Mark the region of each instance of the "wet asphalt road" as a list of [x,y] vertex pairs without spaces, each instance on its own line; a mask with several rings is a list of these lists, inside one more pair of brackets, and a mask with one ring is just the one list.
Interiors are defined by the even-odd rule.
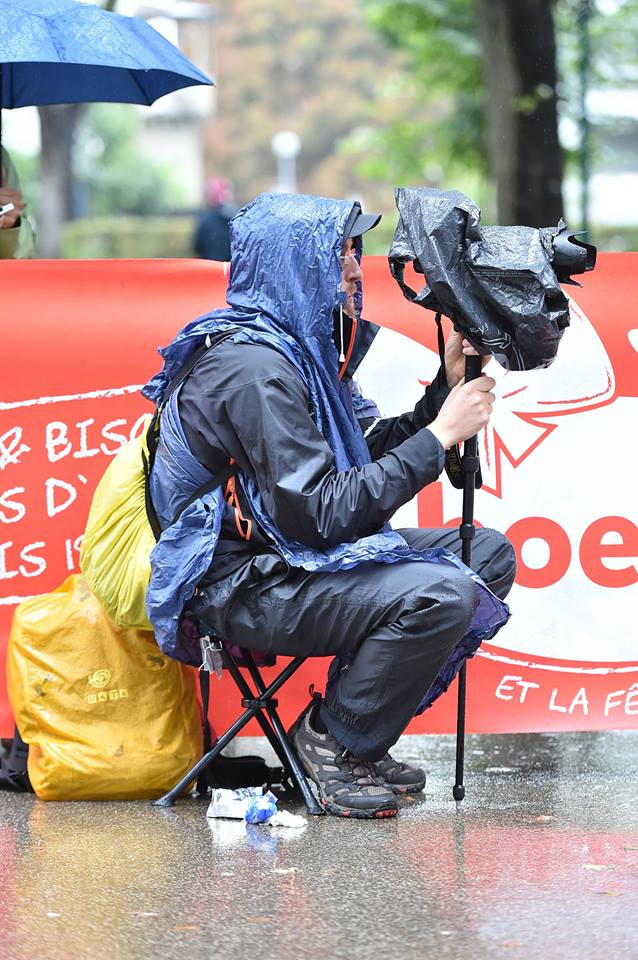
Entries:
[[329,817],[313,819],[302,832],[207,819],[205,800],[186,800],[166,812],[146,803],[44,803],[30,797],[0,794],[0,957],[5,960],[218,958],[383,960],[397,955],[424,958],[542,958],[546,960],[636,960],[638,951],[638,731],[598,734],[472,736],[467,739],[467,798],[459,813],[451,797],[454,747],[453,737],[405,737],[396,754],[424,761],[429,773],[426,797],[404,802],[398,819],[379,822],[343,821]]

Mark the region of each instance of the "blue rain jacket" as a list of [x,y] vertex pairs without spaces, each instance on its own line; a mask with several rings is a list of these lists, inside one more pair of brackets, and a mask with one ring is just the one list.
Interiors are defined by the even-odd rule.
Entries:
[[[338,379],[338,358],[332,335],[334,308],[342,301],[340,257],[346,226],[354,208],[352,202],[296,195],[264,194],[242,209],[231,224],[232,262],[227,307],[189,323],[161,353],[165,366],[144,388],[144,395],[159,404],[168,385],[190,354],[204,342],[207,335],[234,328],[230,341],[264,344],[280,352],[297,370],[308,391],[312,418],[334,453],[336,471],[344,471],[370,463],[369,452],[355,415],[351,387]],[[147,594],[147,609],[160,647],[169,656],[193,662],[179,630],[180,615],[212,561],[221,525],[223,498],[221,487],[194,502],[172,523],[178,509],[196,489],[212,477],[191,453],[179,420],[177,390],[162,413],[159,444],[151,481],[151,496],[164,531],[151,557],[152,576]],[[443,550],[414,551],[388,525],[373,535],[321,551],[283,536],[267,513],[255,482],[240,473],[237,478],[259,523],[284,559],[292,566],[311,571],[337,571],[368,561],[386,563],[413,561],[449,563],[463,570],[475,581],[479,603],[470,628],[449,659],[422,706],[428,705],[446,688],[465,658],[472,655],[483,640],[490,639],[509,617],[508,608],[457,557]]]

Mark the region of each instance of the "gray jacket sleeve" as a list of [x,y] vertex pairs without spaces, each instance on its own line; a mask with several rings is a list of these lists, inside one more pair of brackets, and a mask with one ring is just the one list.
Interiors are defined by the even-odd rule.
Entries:
[[[313,547],[323,549],[377,532],[399,507],[413,498],[420,489],[437,478],[443,468],[444,454],[438,440],[426,429],[418,429],[373,463],[343,471],[336,471],[333,453],[309,413],[307,391],[295,370],[286,360],[267,348],[246,346],[240,374],[225,367],[225,375],[221,374],[224,350],[223,344],[219,351],[220,375],[210,379],[216,385],[207,398],[206,407],[214,417],[213,433],[242,470],[255,479],[269,514],[285,535]],[[269,356],[264,370],[264,349]]]
[[372,459],[377,459],[426,427],[435,420],[442,405],[450,392],[443,367],[440,367],[434,381],[426,387],[424,394],[418,401],[413,410],[396,417],[379,419],[376,423],[372,420],[361,423]]

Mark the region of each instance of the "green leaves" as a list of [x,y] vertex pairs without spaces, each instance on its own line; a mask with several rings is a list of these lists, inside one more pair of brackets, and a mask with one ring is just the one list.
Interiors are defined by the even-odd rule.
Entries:
[[395,80],[394,90],[387,88],[381,94],[388,107],[394,100],[394,108],[389,111],[394,118],[375,134],[370,133],[366,144],[369,155],[360,161],[358,169],[365,175],[397,183],[432,181],[445,185],[470,167],[480,176],[486,173],[486,148],[485,97],[476,6],[475,0],[364,0],[363,7],[369,22],[390,46],[404,55],[404,73]]

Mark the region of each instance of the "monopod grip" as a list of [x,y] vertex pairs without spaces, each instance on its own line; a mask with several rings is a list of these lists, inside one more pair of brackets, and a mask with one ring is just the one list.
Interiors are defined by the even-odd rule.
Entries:
[[479,378],[482,373],[482,357],[479,355],[471,355],[465,357],[465,381],[467,382]]
[[[457,489],[464,489],[466,484],[466,472],[463,467],[459,445],[455,445],[446,452],[445,461],[445,470],[451,485]],[[482,357],[478,355],[465,356],[465,383],[480,377],[482,373]],[[480,468],[477,460],[477,467],[474,473],[474,488],[479,489],[482,485],[482,478]],[[473,438],[474,450],[476,445],[476,438]],[[472,456],[476,457],[475,451]]]
[[[464,455],[476,458],[476,465],[473,471],[474,475],[474,480],[473,485],[475,489],[480,489],[482,485],[482,477],[478,458],[477,441],[476,436],[464,444]],[[469,382],[482,376],[482,356],[478,355],[471,355],[465,357],[465,381]],[[462,483],[463,488],[465,485],[465,479],[470,461],[468,460],[464,472],[465,476]]]

